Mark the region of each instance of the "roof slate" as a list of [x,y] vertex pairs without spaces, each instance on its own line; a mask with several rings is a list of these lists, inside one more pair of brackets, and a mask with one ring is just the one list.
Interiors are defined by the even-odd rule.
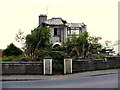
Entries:
[[[68,27],[83,27],[87,26],[83,23],[67,23],[65,19],[64,21],[62,18],[54,18],[46,20],[42,23],[44,24],[49,25],[64,25]],[[42,24],[38,26],[38,28],[43,27],[43,25]]]
[[62,18],[51,18],[53,19],[49,19],[43,22],[46,24],[51,25],[60,25],[64,24]]
[[82,27],[87,26],[83,23],[67,23],[66,25],[69,27]]

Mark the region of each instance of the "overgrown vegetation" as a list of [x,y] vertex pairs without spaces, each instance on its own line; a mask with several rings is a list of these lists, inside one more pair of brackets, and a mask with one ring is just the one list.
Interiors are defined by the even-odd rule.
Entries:
[[21,55],[23,51],[17,47],[12,43],[9,45],[8,45],[6,49],[2,51],[3,53],[3,58],[5,56],[6,57],[13,56],[17,56]]
[[101,44],[97,42],[102,38],[100,37],[94,37],[90,36],[88,32],[85,32],[83,33],[79,36],[77,37],[74,33],[72,36],[68,37],[64,45],[66,54],[68,51],[68,55],[72,56],[70,57],[75,57],[75,55],[78,59],[83,58],[92,58],[90,57],[95,58],[91,56],[94,54],[97,54],[100,49],[101,51]]
[[104,59],[106,55],[107,56],[109,55],[106,53],[101,53],[103,54],[99,54],[98,57],[100,59]]
[[2,62],[2,58],[0,58],[0,62]]
[[50,38],[50,29],[48,27],[44,27],[42,28],[36,28],[30,32],[32,33],[28,35],[27,35],[25,39],[26,39],[25,46],[25,51],[26,57],[28,57],[33,60],[39,57],[40,54],[41,56],[45,53],[49,51],[48,50],[50,46],[49,40]]
[[[20,31],[18,32],[20,33],[16,34],[16,41],[20,42],[23,46],[22,50],[21,50],[14,45],[13,43],[8,46],[3,52],[4,60],[16,60],[16,56],[18,56],[22,54],[22,58],[29,60],[37,61],[42,60],[46,56],[51,56],[53,60],[55,62],[63,60],[64,56],[70,56],[74,59],[89,58],[102,58],[105,56],[103,55],[98,55],[98,51],[101,50],[101,44],[97,42],[102,38],[100,37],[90,36],[88,32],[85,32],[78,36],[77,36],[74,34],[70,36],[65,40],[67,41],[63,43],[62,46],[54,47],[52,45],[49,41],[50,41],[50,29],[47,27],[43,27],[41,28],[36,28],[30,32],[32,33],[30,35],[29,33],[26,37],[22,34],[25,33]],[[53,65],[56,67],[58,66]],[[23,52],[22,51],[23,49]],[[60,68],[60,65],[59,66]]]
[[8,57],[4,56],[2,59],[2,61],[5,62],[20,62],[20,60],[22,56],[21,55],[19,56],[6,56]]

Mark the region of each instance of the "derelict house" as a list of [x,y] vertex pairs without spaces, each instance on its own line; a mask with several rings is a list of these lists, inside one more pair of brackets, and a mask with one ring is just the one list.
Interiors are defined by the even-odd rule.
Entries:
[[38,28],[45,26],[48,26],[50,29],[51,37],[50,42],[52,42],[54,46],[55,45],[61,45],[64,41],[65,43],[66,38],[74,33],[77,35],[79,35],[83,33],[85,30],[86,32],[86,25],[83,23],[67,23],[67,21],[62,19],[63,18],[55,18],[47,19],[47,16],[45,15],[40,15],[39,18],[39,24]]

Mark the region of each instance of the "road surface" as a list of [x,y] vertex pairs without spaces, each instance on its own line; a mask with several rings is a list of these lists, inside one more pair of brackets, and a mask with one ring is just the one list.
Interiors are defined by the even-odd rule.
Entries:
[[109,75],[93,76],[85,77],[75,78],[64,80],[43,80],[27,81],[3,81],[2,84],[2,88],[118,88],[118,74],[109,74]]

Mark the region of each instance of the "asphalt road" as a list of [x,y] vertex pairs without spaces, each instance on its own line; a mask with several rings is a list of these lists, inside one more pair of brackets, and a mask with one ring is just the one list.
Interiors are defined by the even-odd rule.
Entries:
[[107,75],[95,76],[85,77],[77,78],[65,80],[43,80],[27,81],[3,81],[2,84],[2,88],[118,88],[118,74],[111,74]]

